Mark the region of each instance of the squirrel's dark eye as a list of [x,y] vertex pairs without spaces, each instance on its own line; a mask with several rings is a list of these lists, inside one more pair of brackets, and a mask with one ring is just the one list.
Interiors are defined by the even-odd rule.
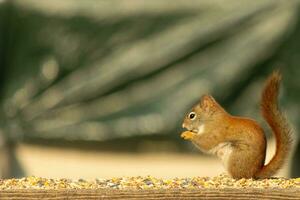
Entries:
[[194,120],[196,117],[196,113],[195,112],[191,112],[188,117],[190,118],[188,119]]

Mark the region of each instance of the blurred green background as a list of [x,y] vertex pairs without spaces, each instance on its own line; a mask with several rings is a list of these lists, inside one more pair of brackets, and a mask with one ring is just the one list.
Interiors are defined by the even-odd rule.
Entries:
[[[63,1],[53,0],[44,1],[32,0],[0,0],[0,112],[1,176],[6,177],[29,175],[34,172],[42,176],[42,171],[32,170],[38,164],[49,171],[59,170],[68,177],[66,165],[56,170],[47,163],[50,159],[58,165],[69,155],[63,153],[71,149],[78,156],[72,162],[76,169],[87,155],[95,155],[99,160],[96,165],[89,168],[82,167],[80,176],[85,177],[85,170],[107,164],[108,170],[119,165],[117,161],[110,165],[110,158],[118,160],[116,155],[127,154],[121,162],[137,162],[131,166],[123,167],[124,173],[129,169],[134,171],[138,161],[135,156],[140,155],[139,159],[152,155],[140,168],[147,168],[147,162],[151,161],[159,172],[160,164],[153,161],[163,153],[175,155],[173,165],[184,162],[180,158],[200,159],[198,164],[192,163],[196,170],[190,175],[197,174],[197,165],[206,166],[208,171],[211,164],[204,165],[207,158],[201,154],[189,143],[180,139],[181,123],[184,116],[191,106],[196,103],[203,94],[210,93],[232,114],[255,118],[270,132],[259,111],[259,100],[263,82],[271,71],[279,68],[283,75],[283,83],[280,100],[282,108],[287,114],[294,127],[295,145],[292,160],[288,166],[290,176],[300,176],[300,148],[296,149],[300,119],[299,109],[300,95],[300,61],[299,57],[300,45],[299,1],[267,0],[256,1],[220,0],[205,0],[201,1],[187,0],[141,1],[137,0],[83,1],[67,0]],[[51,155],[41,153],[46,147],[52,151]],[[34,152],[40,152],[40,157],[33,162]],[[105,161],[101,152],[109,152]],[[171,157],[167,156],[162,158],[166,162],[170,162],[166,159]],[[150,169],[144,173],[152,173]],[[95,173],[95,177],[103,175]]]

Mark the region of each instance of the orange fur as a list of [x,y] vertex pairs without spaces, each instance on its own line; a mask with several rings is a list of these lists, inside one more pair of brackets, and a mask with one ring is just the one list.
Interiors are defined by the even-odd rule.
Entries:
[[193,142],[200,150],[217,156],[222,160],[224,165],[229,173],[234,178],[263,178],[272,176],[282,166],[291,146],[291,141],[290,130],[287,121],[278,109],[277,100],[279,89],[280,80],[281,76],[278,72],[274,72],[266,82],[266,85],[262,93],[262,99],[261,108],[263,116],[271,127],[276,138],[276,153],[270,162],[264,166],[266,151],[266,141],[264,132],[257,122],[253,120],[245,118],[233,116],[229,114],[209,95],[204,95],[199,103],[193,107],[192,111],[186,117],[183,123],[183,127],[189,130],[182,133],[182,137]]
[[281,76],[279,72],[275,70],[266,82],[265,88],[262,93],[261,108],[262,114],[265,119],[268,123],[271,128],[276,139],[276,150],[275,154],[269,163],[262,168],[255,176],[258,178],[264,178],[269,177],[273,175],[281,168],[285,161],[290,150],[292,140],[291,133],[290,135],[291,130],[288,124],[287,120],[284,115],[279,109],[277,100],[280,86]]

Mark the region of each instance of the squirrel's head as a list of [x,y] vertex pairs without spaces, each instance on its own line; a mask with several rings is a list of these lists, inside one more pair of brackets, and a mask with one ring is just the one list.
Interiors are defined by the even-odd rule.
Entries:
[[188,130],[196,133],[199,132],[199,127],[207,122],[215,120],[215,116],[217,116],[221,113],[224,113],[224,111],[220,105],[216,102],[212,96],[208,95],[203,95],[199,103],[194,106],[191,110],[185,117],[183,122],[182,127],[187,129]]

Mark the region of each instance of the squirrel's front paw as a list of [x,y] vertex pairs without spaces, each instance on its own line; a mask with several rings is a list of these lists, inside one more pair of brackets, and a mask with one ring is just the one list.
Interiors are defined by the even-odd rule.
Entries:
[[186,140],[190,140],[193,139],[194,135],[195,137],[195,133],[188,131],[186,131],[182,133],[181,136],[182,138]]

